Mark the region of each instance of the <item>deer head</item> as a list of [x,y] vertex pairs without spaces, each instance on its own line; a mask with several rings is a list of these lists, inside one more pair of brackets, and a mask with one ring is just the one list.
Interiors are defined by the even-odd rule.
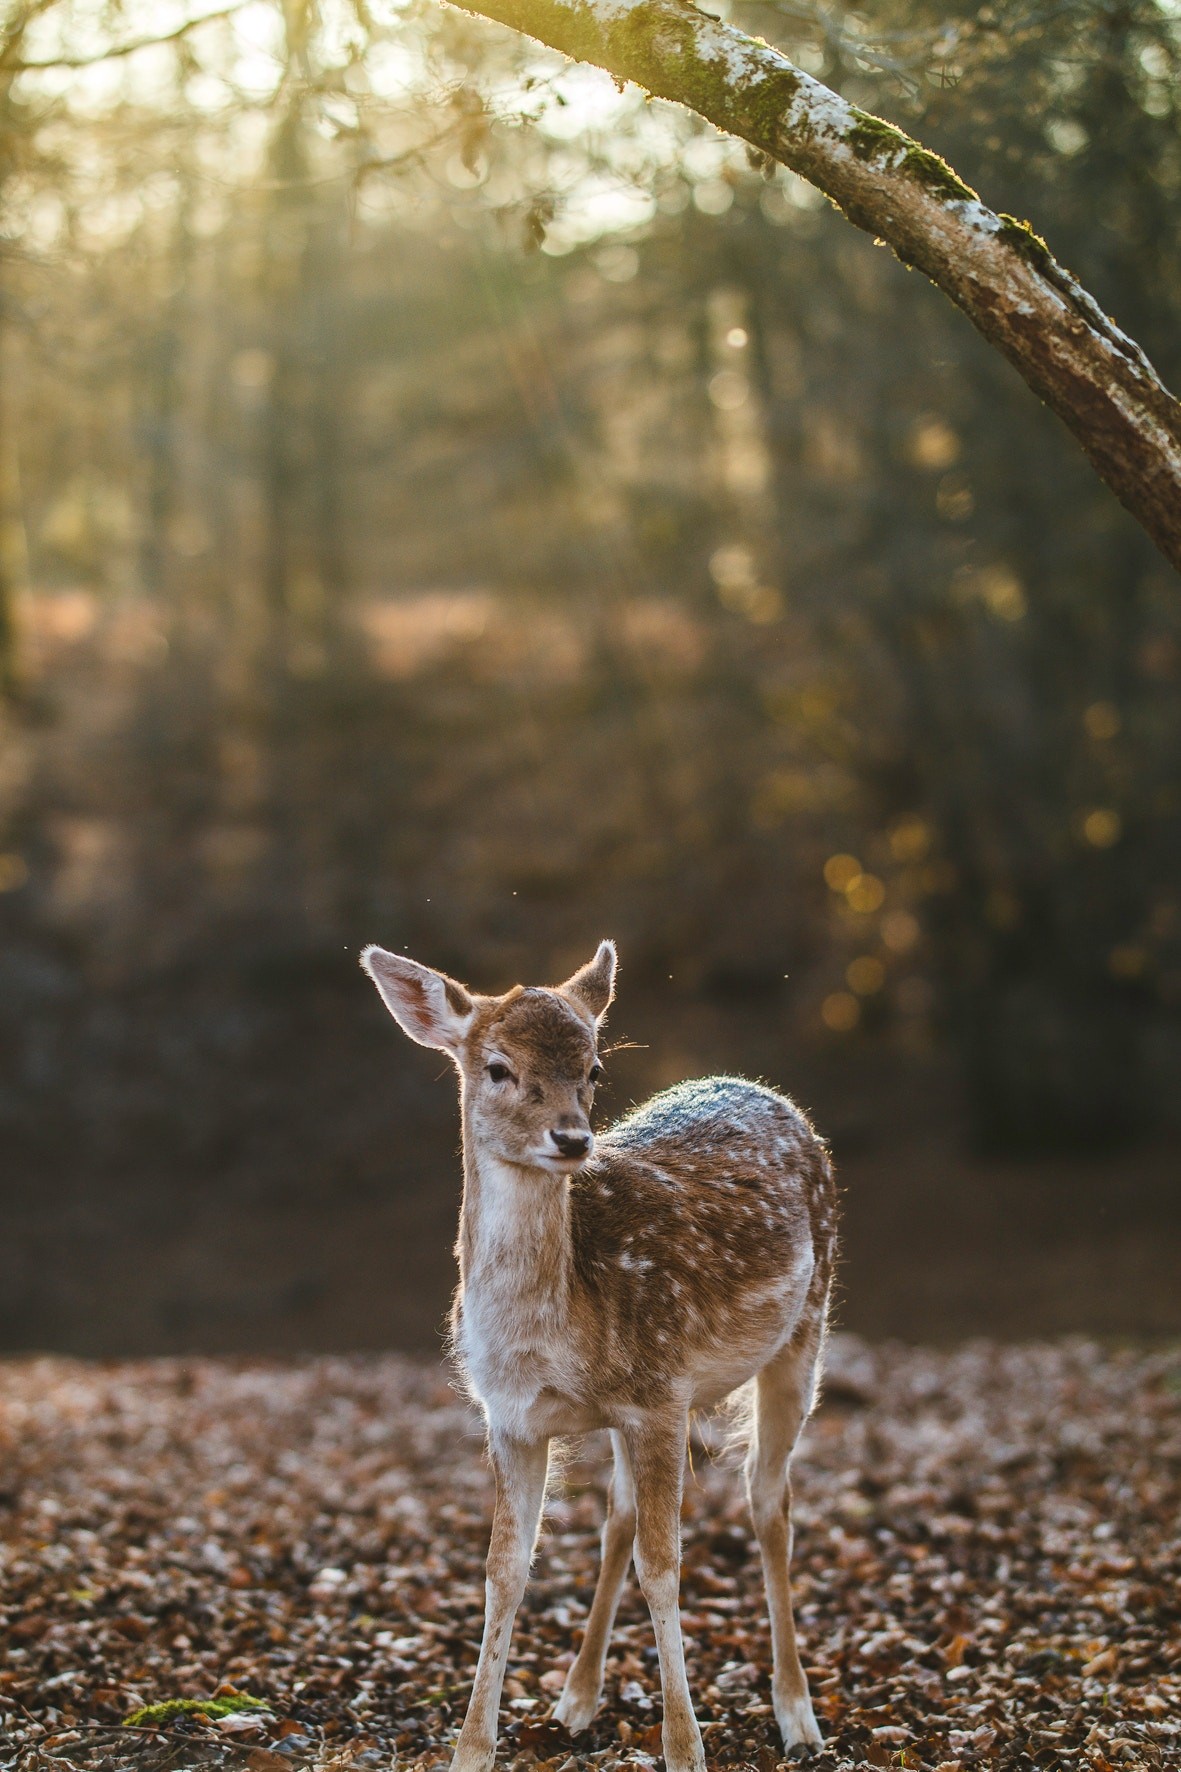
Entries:
[[616,951],[612,942],[604,940],[591,960],[558,987],[515,987],[502,996],[479,996],[444,974],[373,945],[365,949],[360,960],[398,1024],[416,1043],[448,1053],[460,1072],[466,1132],[488,1155],[515,1166],[563,1175],[578,1171],[595,1147],[589,1116],[601,1067],[597,1050],[597,1033],[614,993]]

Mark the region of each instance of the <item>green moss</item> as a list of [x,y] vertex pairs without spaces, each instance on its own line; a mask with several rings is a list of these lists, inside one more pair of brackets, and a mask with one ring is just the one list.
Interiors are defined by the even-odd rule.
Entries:
[[247,1710],[266,1710],[270,1708],[265,1701],[248,1694],[236,1694],[218,1698],[198,1699],[173,1699],[141,1707],[125,1718],[124,1727],[135,1727],[165,1723],[179,1716],[197,1713],[213,1718],[223,1717]]
[[901,130],[885,120],[852,106],[855,123],[846,138],[857,157],[864,161],[883,158],[887,155],[901,152],[917,144]]
[[947,201],[977,201],[977,193],[962,180],[941,156],[924,147],[897,127],[882,119],[853,107],[854,123],[845,138],[856,157],[866,162],[888,162],[935,196]]
[[[742,105],[749,119],[751,133],[757,134],[762,141],[774,140],[784,132],[784,121],[786,113],[796,96],[800,85],[799,77],[791,69],[783,68],[770,73],[752,83],[742,94]],[[797,128],[797,134],[805,133]]]
[[908,151],[903,162],[904,170],[934,193],[948,200],[965,201],[978,201],[978,195],[941,156],[932,151],[917,145]]
[[1028,221],[1022,221],[1007,213],[1001,212],[998,218],[1000,223],[1000,237],[1015,251],[1044,275],[1048,275],[1054,266],[1054,260],[1045,240],[1036,233]]
[[611,33],[643,58],[654,81],[668,82],[668,72],[675,68],[678,97],[706,116],[718,117],[734,110],[735,98],[748,113],[753,128],[769,134],[782,125],[783,115],[799,87],[799,78],[789,68],[755,80],[736,92],[733,77],[722,60],[712,61],[701,56],[697,42],[697,23],[691,16],[671,19],[667,11],[638,6]]

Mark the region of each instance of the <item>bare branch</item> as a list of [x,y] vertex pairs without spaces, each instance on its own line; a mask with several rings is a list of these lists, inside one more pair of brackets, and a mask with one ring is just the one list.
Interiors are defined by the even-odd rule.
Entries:
[[243,9],[249,0],[236,0],[233,4],[189,20],[167,33],[141,38],[122,44],[110,46],[91,55],[15,61],[7,63],[7,71],[14,73],[54,70],[79,70],[99,65],[107,61],[125,58],[147,48],[158,47],[177,42],[205,24],[230,17]]

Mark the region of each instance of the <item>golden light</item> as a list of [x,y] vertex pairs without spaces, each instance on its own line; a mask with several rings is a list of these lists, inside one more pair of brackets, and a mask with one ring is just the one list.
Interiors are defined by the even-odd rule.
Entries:
[[961,447],[959,437],[945,421],[936,415],[925,415],[915,422],[908,440],[908,456],[915,466],[932,470],[944,470],[950,467],[959,459]]
[[756,567],[754,557],[750,549],[741,543],[730,543],[716,549],[710,558],[709,569],[715,584],[724,588],[750,585],[756,582]]
[[881,959],[871,955],[861,955],[852,960],[846,969],[846,981],[851,991],[860,996],[867,996],[875,994],[883,988],[886,978],[886,969]]
[[858,1025],[861,1015],[861,1008],[856,998],[847,991],[831,993],[823,1002],[820,1013],[824,1025],[831,1031],[839,1033],[849,1033]]
[[860,862],[851,854],[839,853],[830,857],[824,865],[823,873],[826,883],[833,892],[840,893],[847,891],[850,885],[861,877],[862,871]]
[[741,615],[756,625],[766,625],[779,619],[783,612],[784,606],[782,595],[772,587],[761,583],[750,586],[724,587],[719,590],[719,599],[724,606]]
[[883,943],[892,953],[903,954],[910,952],[919,942],[921,931],[918,921],[911,913],[904,910],[893,910],[883,918],[880,932]]
[[757,828],[770,830],[781,824],[787,816],[807,810],[815,804],[816,792],[813,778],[803,770],[780,769],[771,773],[760,782],[752,799],[751,816]]
[[1000,619],[1009,622],[1017,622],[1025,616],[1027,605],[1024,590],[1017,576],[1005,567],[990,567],[980,574],[979,581],[980,593],[991,613]]
[[889,841],[892,857],[898,862],[915,862],[923,859],[931,846],[931,830],[925,820],[917,814],[909,814],[901,817],[890,827]]
[[851,909],[862,914],[871,914],[880,908],[885,899],[885,888],[881,880],[872,874],[864,873],[850,883],[845,889],[847,901]]
[[708,385],[709,400],[720,410],[727,411],[736,410],[745,404],[749,396],[750,387],[747,378],[737,370],[721,369],[712,376]]
[[1108,957],[1108,970],[1112,977],[1125,980],[1131,980],[1141,977],[1146,969],[1149,958],[1147,949],[1131,943],[1118,945],[1112,949]]
[[822,724],[831,718],[840,705],[840,694],[834,686],[826,684],[811,684],[800,693],[798,700],[799,712],[805,722],[814,726]]
[[1085,840],[1093,847],[1103,849],[1112,847],[1119,841],[1122,834],[1122,820],[1119,813],[1111,808],[1096,808],[1087,813],[1083,821],[1082,829]]
[[1083,716],[1085,729],[1091,738],[1102,741],[1115,737],[1121,729],[1122,721],[1119,711],[1110,701],[1098,701],[1087,708]]

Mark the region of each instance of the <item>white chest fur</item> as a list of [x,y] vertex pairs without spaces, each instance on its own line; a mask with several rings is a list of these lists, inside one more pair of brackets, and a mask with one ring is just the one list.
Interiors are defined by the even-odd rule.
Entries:
[[462,1284],[456,1341],[470,1385],[494,1426],[509,1434],[526,1436],[556,1412],[565,1417],[577,1404],[580,1384],[569,1324],[569,1186],[564,1178],[519,1168],[484,1157],[468,1171],[461,1236]]

